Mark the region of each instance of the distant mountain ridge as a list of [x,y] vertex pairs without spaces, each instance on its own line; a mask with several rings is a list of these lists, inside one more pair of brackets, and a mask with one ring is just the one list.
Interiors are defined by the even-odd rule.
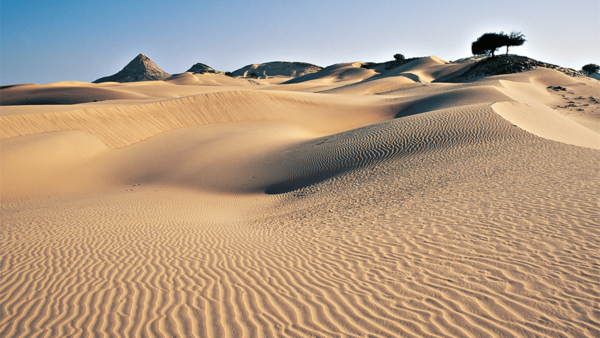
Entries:
[[171,76],[171,75],[165,72],[146,56],[141,53],[137,56],[119,72],[113,75],[101,78],[94,81],[92,83],[114,82],[118,82],[122,83],[127,82],[148,81],[161,80],[165,79]]
[[218,71],[207,65],[202,63],[196,63],[189,69],[185,72],[197,73],[201,74],[208,73],[223,73],[220,71]]
[[[344,64],[336,64],[325,68],[309,63],[299,62],[275,61],[258,64],[251,64],[231,72],[222,72],[202,63],[195,63],[186,73],[203,74],[222,74],[234,77],[264,79],[276,77],[292,77],[285,84],[305,81],[324,71],[340,71],[339,67]],[[512,54],[508,56],[499,56],[495,58],[483,57],[470,57],[457,60],[450,63],[472,63],[472,65],[459,74],[455,74],[452,78],[446,77],[441,81],[459,82],[483,76],[515,73],[529,70],[536,67],[543,67],[557,70],[572,77],[581,77],[586,76],[579,71],[541,62],[525,57]],[[140,53],[118,73],[95,80],[93,83],[114,82],[130,82],[163,80],[172,76],[165,72],[145,55]],[[399,61],[395,60],[381,63],[363,62],[360,68],[373,69],[378,72],[384,72],[401,65],[420,58],[412,58]],[[600,74],[593,74],[589,76],[600,80]],[[353,68],[354,72],[359,71]]]
[[232,77],[242,77],[265,78],[278,76],[291,77],[298,77],[306,74],[315,73],[323,69],[323,68],[313,64],[302,62],[275,61],[259,64],[251,64],[234,71],[231,74]]

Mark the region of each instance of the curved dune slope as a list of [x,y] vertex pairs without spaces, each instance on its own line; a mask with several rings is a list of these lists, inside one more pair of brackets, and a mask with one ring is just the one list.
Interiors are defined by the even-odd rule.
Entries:
[[89,86],[56,86],[36,85],[20,86],[2,89],[0,93],[0,105],[39,105],[62,104],[75,104],[100,100],[139,99],[148,99],[149,96],[137,93],[130,93],[113,90],[106,88]]
[[101,141],[89,133],[78,131],[65,131],[63,132],[45,133],[13,138],[3,139],[0,151],[2,162],[0,169],[1,182],[0,191],[3,201],[42,195],[71,193],[75,191],[93,191],[110,184],[105,174],[98,171],[97,158],[110,153],[110,149]]
[[309,185],[349,170],[376,164],[380,161],[397,157],[407,156],[411,154],[449,147],[456,147],[469,143],[511,138],[523,134],[508,122],[498,117],[488,104],[483,104],[435,111],[383,122],[365,127],[316,139],[291,147],[277,157],[281,167],[273,171],[287,174],[266,189],[267,193],[283,193]]
[[227,76],[223,74],[203,73],[192,73],[186,72],[186,73],[175,75],[164,81],[167,83],[181,85],[210,86],[245,86],[250,85],[250,82],[242,79],[238,79]]
[[[27,135],[46,132],[76,130],[88,132],[98,137],[109,146],[116,148],[135,143],[166,131],[184,127],[220,123],[260,120],[291,120],[303,124],[314,124],[312,119],[329,121],[345,113],[340,113],[340,105],[347,108],[347,115],[355,118],[342,121],[336,125],[328,123],[315,128],[322,131],[337,131],[361,125],[367,121],[380,121],[389,115],[393,116],[393,106],[371,105],[373,99],[347,98],[334,98],[328,103],[325,97],[311,98],[305,95],[274,92],[239,91],[207,94],[173,100],[156,102],[147,104],[87,109],[53,113],[5,116],[0,117],[0,129],[2,138]],[[288,110],[292,112],[302,111],[299,115],[292,113],[285,114]]]
[[164,81],[147,81],[123,83],[108,82],[97,84],[78,82],[63,82],[41,85],[35,84],[0,87],[0,105],[4,106],[31,105],[68,105],[92,102],[103,101],[132,100],[127,104],[135,103],[135,100],[151,100],[183,97],[217,91],[238,90],[240,86],[253,86],[249,81],[242,79],[236,79],[220,74],[213,74],[209,73],[201,74],[183,73],[169,78]]
[[293,84],[311,81],[316,81],[326,83],[333,83],[343,81],[360,81],[375,75],[375,71],[369,69],[361,68],[362,63],[358,62],[352,63],[345,63],[329,66],[317,72],[308,74],[294,78],[283,83],[284,84]]
[[513,101],[510,97],[504,94],[496,88],[491,86],[477,86],[479,87],[455,88],[450,87],[440,91],[423,95],[416,95],[405,100],[405,108],[395,116],[399,117],[417,113],[426,112],[454,107],[468,106],[468,105],[484,103],[492,103],[500,101]]
[[397,89],[411,86],[420,83],[430,83],[459,72],[469,65],[461,64],[450,64],[434,56],[415,60],[399,67],[388,70],[380,70],[382,73],[374,73],[363,76],[362,81],[352,83],[323,91],[329,93],[360,94],[369,94],[390,92]]
[[372,94],[388,92],[390,91],[415,85],[417,82],[405,76],[397,76],[393,77],[388,77],[373,79],[368,79],[360,82],[336,87],[332,89],[320,90],[319,93],[352,94]]
[[[45,191],[56,193],[83,191],[118,184],[161,184],[230,193],[267,191],[271,193],[279,193],[314,183],[348,170],[410,150],[407,145],[429,143],[433,146],[447,142],[445,134],[436,129],[414,130],[415,125],[429,126],[428,114],[421,113],[436,110],[435,114],[445,114],[444,110],[510,99],[492,87],[483,86],[436,92],[416,98],[399,98],[259,92],[223,92],[141,105],[111,107],[54,113],[10,116],[2,118],[3,137],[41,133],[63,129],[62,134],[45,136],[46,155],[59,160],[68,149],[54,154],[53,148],[62,149],[64,143],[54,144],[71,135],[70,130],[87,131],[112,148],[124,148],[116,152],[109,152],[91,162],[87,157],[75,171],[83,174],[75,177],[66,169],[61,176],[54,168],[61,163],[44,162],[30,152],[27,145],[40,137],[10,138],[3,145],[4,153],[10,160],[3,167],[3,178],[22,183],[4,186],[2,190],[5,197],[21,198],[35,191],[37,196]],[[453,114],[449,114],[436,123],[442,125],[446,123],[460,133],[462,127],[442,120]],[[355,144],[358,148],[349,153],[339,144]],[[40,191],[40,183],[49,178],[52,183]],[[411,118],[389,121],[379,125],[374,123],[407,116]],[[365,157],[372,159],[355,163],[350,160]],[[33,172],[21,170],[22,166],[39,169]],[[40,163],[29,166],[31,156]],[[238,162],[232,166],[227,158],[235,158]],[[69,152],[74,155],[81,151],[74,148]],[[86,143],[75,141],[80,148]],[[97,153],[92,147],[90,154]]]
[[[9,163],[3,167],[2,177],[21,183],[3,187],[4,196],[25,196],[46,180],[54,184],[45,186],[45,192],[83,191],[119,184],[160,184],[225,193],[251,193],[264,192],[278,194],[313,184],[344,172],[376,164],[385,160],[438,148],[512,136],[518,129],[494,114],[488,103],[415,115],[313,139],[312,134],[304,129],[280,123],[264,122],[185,128],[169,132],[121,149],[99,152],[97,143],[101,143],[90,135],[85,139],[77,132],[54,133],[29,136],[19,139],[7,139],[3,155]],[[43,136],[45,149],[32,151],[28,144],[36,144]],[[52,154],[51,162],[39,153]],[[69,170],[65,161],[73,162]],[[75,147],[67,148],[70,141]],[[62,175],[60,168],[64,164]]]
[[464,68],[470,66],[465,64],[452,64],[440,59],[435,56],[430,56],[417,59],[409,62],[403,65],[389,70],[385,70],[379,75],[371,79],[371,80],[382,77],[393,77],[400,76],[409,78],[416,82],[423,83],[428,83],[436,81],[440,79],[447,78],[453,74],[462,72]]
[[512,102],[502,102],[492,105],[493,109],[501,116],[515,125],[535,135],[548,139],[568,144],[595,149],[600,149],[600,135],[592,131],[547,107],[541,104],[532,104]]

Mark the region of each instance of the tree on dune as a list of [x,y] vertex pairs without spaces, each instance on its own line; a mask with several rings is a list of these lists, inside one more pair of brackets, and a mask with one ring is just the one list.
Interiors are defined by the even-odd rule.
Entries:
[[398,54],[400,53],[396,54],[393,56],[396,61],[400,61],[405,60],[405,56],[402,54]]
[[589,76],[590,76],[595,73],[598,73],[600,70],[600,66],[596,64],[590,63],[591,64],[587,64],[582,67],[582,71],[588,75]]
[[503,32],[497,33],[486,33],[479,37],[476,41],[472,42],[471,48],[473,55],[490,55],[495,58],[494,53],[501,47],[506,46],[506,55],[508,56],[509,47],[514,46],[522,46],[526,41],[525,36],[520,32],[514,31],[507,35]]
[[506,36],[502,33],[485,33],[476,40],[477,41],[472,42],[471,48],[473,55],[491,55],[492,57],[496,56],[494,54],[500,47],[504,45],[504,40],[503,36]]
[[[413,60],[415,58],[407,59],[406,59],[404,55],[399,53],[393,55],[394,60],[386,62],[385,70],[389,70],[398,67],[407,63]],[[365,68],[369,67],[368,64]]]
[[503,46],[506,46],[506,56],[508,56],[509,47],[516,46],[522,46],[527,40],[525,39],[525,35],[523,34],[519,31],[513,31],[507,36],[505,35],[501,32],[500,34],[504,35],[503,38],[505,40]]

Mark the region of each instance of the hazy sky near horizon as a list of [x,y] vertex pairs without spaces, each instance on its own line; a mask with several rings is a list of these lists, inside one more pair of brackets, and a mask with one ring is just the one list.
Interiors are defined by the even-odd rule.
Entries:
[[184,72],[197,62],[202,62],[218,70],[231,71],[249,64],[273,61],[300,61],[326,66],[336,63],[355,61],[381,62],[392,59],[392,54],[401,53],[408,57],[435,55],[447,61],[470,56],[470,44],[485,32],[522,31],[528,41],[522,47],[513,47],[509,52],[579,70],[586,63],[600,63],[600,0],[544,1],[513,0],[493,1],[404,1],[382,0],[363,1],[345,0],[252,1],[232,0],[210,1],[175,0],[168,1],[106,0],[0,0],[0,84],[33,83],[46,83],[62,81],[91,81],[118,72],[139,53],[144,53],[165,71],[172,74]]

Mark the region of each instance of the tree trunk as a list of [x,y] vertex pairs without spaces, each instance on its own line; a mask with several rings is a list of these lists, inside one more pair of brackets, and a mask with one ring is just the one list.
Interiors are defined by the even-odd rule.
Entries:
[[506,56],[508,56],[509,46],[506,46]]

